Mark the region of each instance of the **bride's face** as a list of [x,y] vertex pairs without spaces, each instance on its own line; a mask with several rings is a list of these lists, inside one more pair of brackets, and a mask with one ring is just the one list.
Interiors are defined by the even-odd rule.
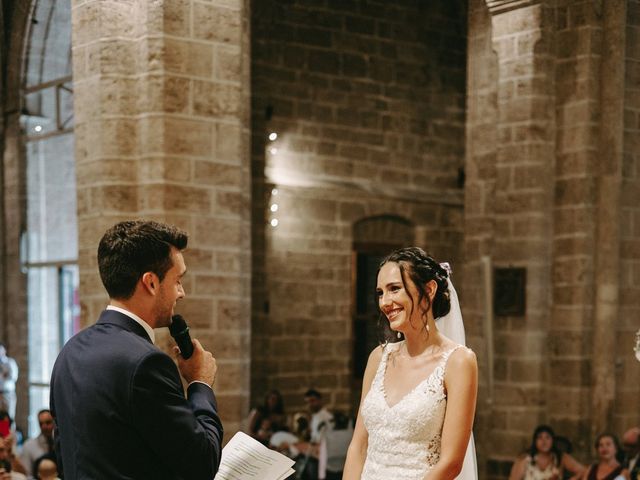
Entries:
[[382,266],[378,274],[376,291],[378,299],[379,308],[388,319],[391,329],[395,331],[405,331],[413,325],[421,325],[421,323],[413,321],[412,316],[420,317],[419,309],[415,309],[413,299],[420,298],[417,289],[411,280],[407,278],[406,285],[403,281],[400,269],[397,263],[389,262]]

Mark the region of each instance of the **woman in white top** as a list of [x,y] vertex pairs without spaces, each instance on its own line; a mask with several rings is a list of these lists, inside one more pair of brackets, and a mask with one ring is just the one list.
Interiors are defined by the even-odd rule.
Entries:
[[585,467],[567,453],[563,453],[555,444],[555,435],[551,427],[544,425],[539,425],[534,431],[530,448],[528,453],[515,461],[510,472],[509,480],[561,480],[564,476],[564,471],[570,471],[573,475],[570,480],[576,480],[581,477]]
[[[456,479],[465,465],[464,480],[477,478],[472,444],[470,440],[477,397],[477,364],[475,354],[464,346],[464,332],[456,296],[447,271],[418,247],[398,249],[382,261],[378,272],[376,288],[379,306],[384,318],[384,324],[399,341],[391,343],[391,338],[371,352],[364,375],[362,398],[353,438],[349,447],[343,478],[347,480],[387,480],[392,479],[415,480]],[[456,315],[452,320],[462,332],[455,341],[441,334],[435,320],[447,316],[450,312]],[[443,318],[442,323],[445,327],[450,319]],[[470,462],[464,462],[468,451]]]

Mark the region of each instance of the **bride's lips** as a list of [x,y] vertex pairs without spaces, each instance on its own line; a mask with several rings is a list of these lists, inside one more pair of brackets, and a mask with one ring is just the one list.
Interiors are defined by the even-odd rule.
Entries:
[[397,317],[403,310],[402,308],[395,308],[397,309],[393,309],[386,312],[386,315],[389,321],[391,321]]

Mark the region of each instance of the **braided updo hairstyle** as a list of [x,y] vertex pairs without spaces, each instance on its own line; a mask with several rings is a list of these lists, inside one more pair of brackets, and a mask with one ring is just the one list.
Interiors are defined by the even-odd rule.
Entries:
[[[387,263],[392,262],[398,265],[401,275],[403,286],[413,305],[422,308],[422,302],[426,299],[426,307],[422,310],[421,315],[424,330],[428,332],[427,323],[428,319],[427,314],[430,308],[435,320],[449,313],[451,305],[447,279],[449,274],[444,268],[423,250],[418,247],[406,247],[394,251],[382,260],[378,268],[378,272]],[[381,311],[379,319],[379,324],[381,336],[381,343],[386,343],[398,341],[397,335],[390,328],[386,316]],[[436,282],[437,288],[434,298],[430,301],[425,285],[432,280]],[[418,292],[418,300],[412,298],[407,287],[407,277],[414,284]]]

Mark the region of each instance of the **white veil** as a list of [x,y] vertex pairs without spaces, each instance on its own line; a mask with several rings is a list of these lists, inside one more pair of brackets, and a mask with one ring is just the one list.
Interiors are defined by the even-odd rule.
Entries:
[[[457,293],[451,281],[451,269],[448,263],[444,263],[440,265],[449,273],[447,280],[450,297],[450,302],[451,306],[448,314],[435,320],[438,331],[456,343],[466,346],[464,325]],[[457,478],[459,480],[477,480],[478,476],[477,471],[476,454],[473,434],[472,432],[465,456],[463,466],[461,471]]]

